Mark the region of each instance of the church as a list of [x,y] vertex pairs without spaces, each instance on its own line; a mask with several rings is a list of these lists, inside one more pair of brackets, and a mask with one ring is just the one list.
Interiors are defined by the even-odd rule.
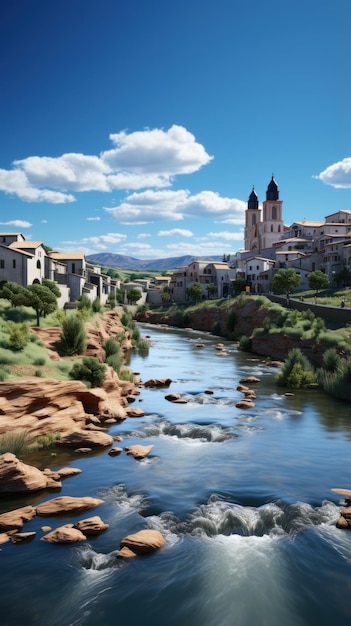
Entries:
[[285,227],[282,218],[282,206],[283,202],[279,199],[279,190],[273,175],[266,191],[266,198],[262,205],[262,209],[259,208],[259,200],[254,187],[249,197],[245,218],[244,245],[245,252],[251,251],[256,254],[261,252],[266,249],[272,248],[273,244],[283,236],[288,227]]

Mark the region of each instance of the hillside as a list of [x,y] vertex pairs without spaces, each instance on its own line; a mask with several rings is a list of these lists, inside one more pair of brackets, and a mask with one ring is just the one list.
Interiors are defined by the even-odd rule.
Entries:
[[103,266],[122,269],[139,271],[146,270],[151,270],[162,271],[175,269],[179,267],[188,265],[195,260],[218,261],[222,261],[222,256],[195,257],[190,255],[177,257],[173,257],[160,259],[144,260],[128,256],[110,253],[98,253],[96,254],[88,255],[87,258],[88,262],[94,263]]

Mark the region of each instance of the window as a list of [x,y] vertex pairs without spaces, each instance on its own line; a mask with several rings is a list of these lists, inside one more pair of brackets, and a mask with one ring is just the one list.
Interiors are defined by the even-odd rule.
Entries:
[[274,206],[272,208],[272,219],[275,219],[273,220],[277,219],[277,208],[278,207]]
[[2,259],[0,259],[0,269],[4,269],[5,267],[5,261]]
[[39,259],[37,262],[37,269],[41,269],[41,264]]
[[75,273],[76,271],[75,267],[75,263],[72,263],[72,273]]
[[15,270],[16,266],[16,259],[13,259],[12,264],[12,266]]
[[252,217],[252,226],[256,224],[256,214],[253,214]]

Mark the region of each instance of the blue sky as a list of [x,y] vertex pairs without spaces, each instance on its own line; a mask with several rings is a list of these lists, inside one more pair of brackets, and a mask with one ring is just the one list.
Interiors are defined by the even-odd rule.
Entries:
[[350,0],[103,0],[16,0],[2,3],[0,11],[0,232],[22,232],[27,239],[39,240],[59,251],[112,252],[147,259],[177,256],[233,253],[243,247],[244,213],[253,184],[261,202],[267,187],[273,172],[283,201],[283,219],[287,225],[298,219],[320,220],[339,209],[351,209],[351,5]]

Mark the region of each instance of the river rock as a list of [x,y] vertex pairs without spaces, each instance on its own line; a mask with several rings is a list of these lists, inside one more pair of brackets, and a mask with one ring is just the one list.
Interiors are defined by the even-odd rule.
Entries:
[[128,417],[139,418],[145,416],[145,411],[139,408],[135,407],[131,407],[126,410]]
[[62,485],[35,467],[26,464],[21,461],[12,453],[6,453],[0,456],[0,495],[23,493],[51,488],[58,488]]
[[69,512],[70,513],[79,513],[98,506],[104,502],[103,500],[90,497],[79,497],[61,496],[42,503],[35,508],[37,515],[42,516],[50,516]]
[[82,470],[78,468],[69,467],[65,467],[58,470],[57,471],[58,475],[63,479],[69,477],[79,474],[83,471]]
[[260,379],[254,376],[251,375],[241,379],[239,382],[242,384],[251,384],[260,382]]
[[137,556],[151,553],[161,548],[165,544],[165,540],[162,534],[157,530],[143,530],[133,534],[129,535],[122,539],[120,546],[122,546],[117,556],[128,558],[132,556]]
[[154,446],[153,445],[147,446],[138,445],[134,445],[125,448],[126,454],[129,456],[133,456],[135,459],[140,460],[146,457],[150,452]]
[[24,507],[7,512],[0,515],[0,531],[5,532],[14,530],[18,530],[22,529],[24,522],[30,521],[35,517],[36,513],[35,508],[30,505]]
[[31,541],[35,538],[36,534],[37,533],[33,531],[31,532],[25,532],[21,533],[17,532],[11,535],[10,539],[12,543],[25,543]]
[[109,524],[103,522],[99,516],[93,516],[93,517],[82,520],[74,524],[74,528],[80,530],[83,534],[87,536],[96,535],[108,529],[109,528]]
[[63,437],[55,442],[57,446],[72,447],[76,448],[77,446],[82,447],[98,447],[100,446],[105,447],[109,446],[113,444],[113,437],[106,433],[101,431],[81,430],[77,430]]
[[178,403],[183,404],[187,403],[187,400],[182,397],[181,394],[173,393],[165,395],[165,399],[173,403]]
[[114,447],[110,449],[108,453],[110,457],[111,456],[118,456],[123,450],[123,448],[118,447]]
[[144,387],[150,388],[151,387],[165,387],[170,385],[173,379],[169,378],[163,378],[161,379],[151,379],[147,381],[144,383]]
[[81,531],[73,526],[73,524],[68,524],[63,526],[61,526],[40,538],[41,540],[49,543],[58,543],[69,544],[78,542],[86,540],[87,538]]
[[255,405],[251,400],[247,399],[240,400],[242,401],[237,402],[235,406],[240,409],[242,409],[246,410],[254,407]]

